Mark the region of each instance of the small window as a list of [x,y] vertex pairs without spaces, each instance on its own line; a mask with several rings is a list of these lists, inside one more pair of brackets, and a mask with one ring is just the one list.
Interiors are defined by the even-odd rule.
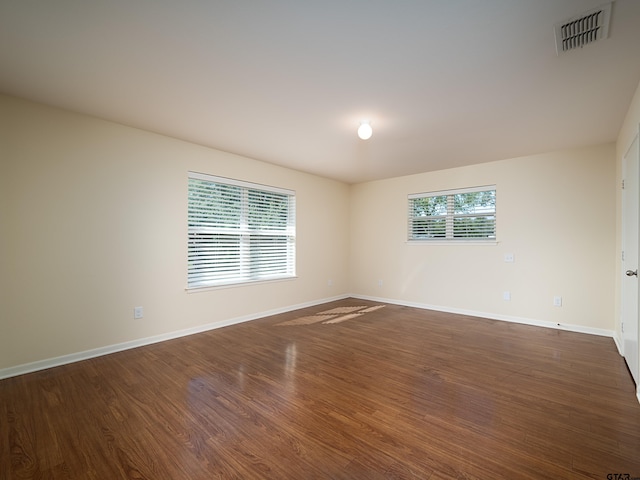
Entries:
[[495,186],[486,186],[449,191],[413,194],[408,196],[408,241],[496,241],[496,191]]
[[295,192],[287,190],[190,172],[188,187],[188,288],[198,288],[295,277]]

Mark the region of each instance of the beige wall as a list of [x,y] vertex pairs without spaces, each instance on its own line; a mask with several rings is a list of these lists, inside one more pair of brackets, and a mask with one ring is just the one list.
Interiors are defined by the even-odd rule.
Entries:
[[639,84],[633,97],[624,121],[623,125],[620,130],[616,145],[617,159],[620,161],[631,145],[632,141],[638,133],[638,128],[640,124],[640,84]]
[[[501,318],[557,323],[611,332],[614,327],[615,213],[615,146],[610,144],[600,146],[513,159],[356,185],[351,188],[351,233],[350,268],[352,291],[365,296]],[[497,184],[497,245],[407,245],[407,194]],[[553,307],[554,295],[563,296],[563,307]],[[515,254],[515,263],[504,263],[505,253]],[[503,301],[503,291],[511,291],[512,301]]]
[[[5,368],[266,312],[343,295],[348,292],[348,185],[112,123],[0,95],[0,370]],[[297,280],[186,294],[186,191],[188,170],[241,179],[295,190],[297,194]],[[133,307],[144,306],[145,318],[133,320]]]

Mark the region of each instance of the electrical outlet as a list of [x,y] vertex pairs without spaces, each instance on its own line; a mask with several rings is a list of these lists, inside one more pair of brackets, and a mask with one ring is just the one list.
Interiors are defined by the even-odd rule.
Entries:
[[380,279],[378,281],[378,287],[382,287],[383,285],[383,281],[384,280]]
[[504,291],[503,294],[503,300],[508,301],[512,300],[511,299],[511,295],[509,291]]
[[553,305],[556,307],[561,307],[562,305],[562,297],[560,296],[554,296],[553,299]]
[[143,318],[144,314],[142,305],[134,308],[134,319],[139,319]]
[[328,286],[333,286],[333,280],[331,279],[329,279],[327,283]]
[[508,254],[504,254],[504,262],[509,263],[513,263],[515,260],[514,254],[512,253],[506,253]]

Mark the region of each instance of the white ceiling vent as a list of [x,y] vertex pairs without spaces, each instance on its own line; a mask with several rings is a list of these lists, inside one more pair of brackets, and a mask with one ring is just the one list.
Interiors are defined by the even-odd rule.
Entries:
[[582,47],[588,44],[608,37],[609,26],[612,6],[613,1],[588,11],[580,15],[556,24],[555,28],[556,50],[558,54]]

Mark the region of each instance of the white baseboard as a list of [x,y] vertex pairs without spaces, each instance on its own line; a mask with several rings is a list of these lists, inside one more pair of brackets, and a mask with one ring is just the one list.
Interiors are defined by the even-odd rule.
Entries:
[[552,322],[521,317],[516,317],[483,312],[431,305],[371,296],[351,294],[350,297],[359,299],[405,306],[436,311],[491,319],[542,327],[601,336],[611,337],[616,341],[614,331],[610,330],[567,324],[560,324]]
[[12,377],[97,357],[126,350],[199,333],[287,312],[348,298],[350,295],[343,295],[299,304],[257,313],[181,330],[102,347],[75,353],[6,368],[0,370],[0,379]]
[[614,332],[613,339],[615,344],[618,351],[621,356],[624,356],[623,344],[620,338],[619,337],[618,332]]
[[[623,345],[624,345],[622,340],[619,336],[619,332],[615,331],[617,332],[614,332],[613,339],[617,348],[619,354],[623,357],[624,357],[624,350]],[[640,385],[636,385],[636,397],[639,403],[640,403]]]

